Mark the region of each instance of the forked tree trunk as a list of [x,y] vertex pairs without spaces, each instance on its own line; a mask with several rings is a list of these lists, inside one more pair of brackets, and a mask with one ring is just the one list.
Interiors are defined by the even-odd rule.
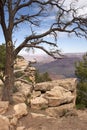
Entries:
[[3,91],[2,100],[7,101],[9,101],[11,104],[13,100],[12,99],[12,90],[14,86],[14,57],[13,50],[13,46],[11,41],[8,41],[6,45],[6,57],[5,72],[5,81]]

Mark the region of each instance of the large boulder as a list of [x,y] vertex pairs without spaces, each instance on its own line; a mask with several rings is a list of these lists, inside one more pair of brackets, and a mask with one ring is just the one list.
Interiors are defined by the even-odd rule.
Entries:
[[0,130],[9,130],[10,125],[9,120],[7,117],[0,115]]
[[28,114],[27,107],[28,106],[24,103],[21,103],[14,106],[15,116],[15,117],[20,118],[23,116]]
[[0,101],[0,114],[4,114],[8,109],[9,105],[9,102],[7,101]]
[[66,115],[66,114],[74,109],[74,107],[73,103],[68,104],[62,105],[58,107],[50,107],[46,109],[47,114],[52,117],[61,117]]
[[59,86],[57,86],[52,89],[50,90],[52,91],[47,91],[45,95],[44,96],[48,101],[48,105],[52,107],[55,107],[60,105],[65,104],[71,103],[74,99],[74,97],[71,92],[64,88]]
[[36,84],[35,89],[37,91],[43,91],[44,92],[49,91],[56,86],[60,86],[68,90],[73,92],[76,88],[77,83],[77,79],[75,78],[69,78],[65,79],[55,80],[48,82],[50,81]]
[[44,109],[48,107],[48,101],[42,97],[36,97],[35,99],[31,99],[31,108],[38,109]]
[[[61,116],[63,115],[68,111],[74,108],[75,107],[76,95],[76,91],[77,79],[75,78],[67,78],[69,79],[53,80],[55,81],[40,83],[36,84],[36,85],[34,89],[34,93],[37,95],[31,97],[34,99],[31,99],[30,104],[31,104],[31,108],[40,109],[46,109],[47,113],[52,116],[58,115]],[[41,92],[41,95],[37,94],[40,92]]]
[[36,90],[34,91],[39,91],[44,92],[49,91],[53,88],[54,84],[53,86],[52,82],[42,82],[44,83],[40,83],[36,84],[34,89]]
[[77,80],[76,78],[67,78],[65,79],[55,80],[51,82],[55,85],[53,86],[60,86],[72,92],[74,92],[76,90]]

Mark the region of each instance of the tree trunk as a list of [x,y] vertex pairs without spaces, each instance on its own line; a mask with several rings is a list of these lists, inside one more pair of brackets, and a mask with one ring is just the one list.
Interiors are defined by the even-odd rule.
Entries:
[[8,40],[6,44],[6,57],[5,72],[5,81],[3,91],[2,100],[7,101],[9,101],[11,104],[13,100],[12,99],[12,92],[14,85],[14,55],[13,51],[14,47],[13,49],[13,45],[11,41],[12,40]]

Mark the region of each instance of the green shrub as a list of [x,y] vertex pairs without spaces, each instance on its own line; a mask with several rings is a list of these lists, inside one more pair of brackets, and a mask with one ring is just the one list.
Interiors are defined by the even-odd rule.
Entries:
[[79,82],[77,86],[77,94],[76,105],[79,106],[79,109],[81,105],[81,108],[87,107],[87,82]]
[[80,103],[81,104],[76,104],[76,108],[79,109],[83,110],[87,107],[85,105]]
[[20,71],[19,71],[15,73],[15,77],[18,78],[19,78],[24,75],[24,73]]
[[76,107],[80,109],[87,108],[87,55],[86,53],[83,57],[83,60],[76,63],[76,69],[75,73],[77,77],[79,82],[78,81],[77,88],[77,94],[76,103]]
[[40,74],[38,70],[35,72],[35,82],[37,83],[49,81],[53,81],[52,80],[49,75],[48,72],[47,72]]

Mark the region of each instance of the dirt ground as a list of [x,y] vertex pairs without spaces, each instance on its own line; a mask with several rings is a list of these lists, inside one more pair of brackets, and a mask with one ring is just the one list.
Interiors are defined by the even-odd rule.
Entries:
[[77,112],[77,116],[73,115],[73,116],[68,115],[70,116],[66,116],[59,118],[50,118],[46,116],[38,116],[38,113],[36,117],[34,114],[34,116],[30,113],[26,116],[20,119],[18,123],[18,126],[24,126],[29,130],[87,130],[87,110],[77,110],[79,111],[75,111]]

